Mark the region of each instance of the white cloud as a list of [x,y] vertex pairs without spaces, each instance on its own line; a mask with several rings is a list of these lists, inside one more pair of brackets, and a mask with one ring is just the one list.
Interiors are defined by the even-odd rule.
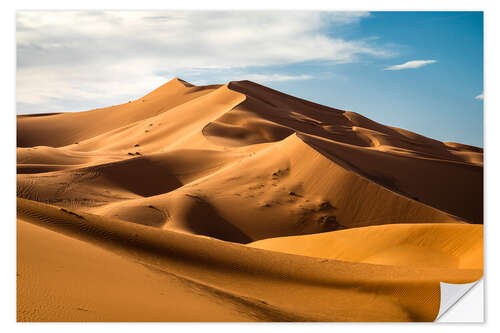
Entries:
[[[346,40],[335,34],[337,27],[358,22],[370,14],[363,12],[308,12],[302,11],[270,12],[156,11],[133,12],[129,11],[22,11],[17,13],[17,99],[19,112],[69,111],[81,106],[96,107],[119,103],[132,98],[137,98],[173,77],[200,71],[204,73],[220,70],[239,70],[312,61],[324,61],[336,63],[346,63],[358,61],[362,57],[383,57],[392,55],[386,50],[373,46],[369,40]],[[293,76],[266,70],[277,74],[252,74],[262,82],[307,79],[303,76]]]
[[392,70],[392,71],[396,70],[400,70],[413,68],[417,68],[430,64],[438,62],[435,60],[413,60],[402,64],[396,65],[391,66],[384,69],[385,70]]
[[482,100],[484,99],[484,95],[482,92],[481,94],[476,96],[475,99],[479,99]]
[[297,75],[293,75],[271,74],[249,74],[246,79],[257,82],[265,83],[268,82],[294,81],[299,80],[308,80],[313,78],[313,76],[305,74]]

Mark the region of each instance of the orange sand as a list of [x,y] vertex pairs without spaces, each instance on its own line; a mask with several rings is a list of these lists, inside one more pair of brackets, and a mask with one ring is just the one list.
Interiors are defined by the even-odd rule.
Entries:
[[18,321],[433,321],[439,310],[439,282],[462,283],[474,281],[482,277],[483,152],[480,148],[454,143],[444,143],[401,129],[378,124],[358,114],[311,103],[247,81],[198,87],[176,78],[142,98],[117,106],[84,112],[26,116],[17,118],[18,222]]

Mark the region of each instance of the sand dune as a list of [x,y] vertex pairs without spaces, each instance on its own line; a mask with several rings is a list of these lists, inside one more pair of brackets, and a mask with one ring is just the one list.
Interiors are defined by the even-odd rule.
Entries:
[[382,125],[353,112],[338,110],[290,96],[249,81],[198,87],[176,78],[143,97],[121,105],[91,111],[18,117],[17,179],[18,211],[18,321],[431,321],[439,312],[439,282],[465,283],[482,277],[483,149],[457,143],[445,143],[401,129]]
[[179,79],[174,79],[143,97],[137,100],[108,108],[76,113],[62,113],[36,117],[26,116],[18,116],[18,147],[46,146],[59,147],[72,144],[76,142],[86,140],[115,129],[141,121],[166,112],[174,107],[188,102],[206,94],[218,88],[218,86],[195,87]]
[[274,238],[258,241],[249,245],[253,247],[301,255],[347,261],[377,264],[416,267],[445,267],[463,269],[482,269],[483,263],[483,226],[466,224],[399,224],[393,225],[373,226],[311,235]]
[[[153,228],[83,213],[77,213],[48,205],[20,199],[18,203],[18,214],[21,224],[28,222],[74,239],[101,246],[107,251],[113,252],[157,270],[161,276],[163,269],[175,276],[184,277],[204,286],[215,294],[220,293],[232,298],[234,302],[247,303],[263,312],[269,311],[278,317],[260,319],[300,320],[432,320],[439,306],[439,280],[454,283],[473,281],[481,276],[481,270],[440,268],[426,269],[384,265],[375,265],[324,260],[256,249],[238,244],[167,231],[158,231]],[[23,241],[23,226],[20,230],[19,253],[27,256],[20,258],[18,271],[22,274],[25,265],[40,258],[40,250],[49,245],[58,247],[48,238],[33,244]],[[21,297],[19,303],[21,320],[38,320],[31,316],[34,310],[29,297]],[[58,304],[47,298],[44,310],[45,320],[56,320]],[[98,302],[104,296],[99,293],[101,283],[106,286],[106,280],[95,285],[90,281],[89,288],[95,287],[98,298],[91,296],[86,302]],[[89,277],[80,277],[72,266],[63,267],[67,275],[88,281]],[[141,313],[132,312],[132,317],[118,317],[119,320],[139,320]],[[22,282],[18,292],[31,293],[30,285]],[[54,268],[61,264],[61,260],[53,257],[47,268]],[[135,292],[124,286],[121,290],[133,298]],[[106,255],[98,265],[104,267],[112,255]],[[76,295],[70,306],[77,304],[85,297]],[[49,276],[56,277],[58,270],[47,269]],[[70,293],[71,291],[55,291],[64,300],[64,292]],[[290,290],[289,295],[283,295],[283,289]],[[142,303],[133,303],[133,308],[140,307]],[[104,307],[97,315],[107,312]],[[49,294],[51,286],[44,286]],[[352,312],[352,306],[356,307],[357,311]],[[30,274],[26,278],[30,283]],[[121,261],[116,269],[120,269]]]

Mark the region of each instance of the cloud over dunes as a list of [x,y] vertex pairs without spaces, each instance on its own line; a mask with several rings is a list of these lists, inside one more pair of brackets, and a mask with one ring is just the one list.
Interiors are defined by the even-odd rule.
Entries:
[[[365,12],[280,12],[150,11],[25,11],[17,14],[17,92],[18,112],[31,112],[70,111],[81,107],[100,106],[137,97],[174,76],[181,76],[197,70],[207,73],[212,71],[283,65],[315,61],[338,63],[356,62],[363,57],[387,57],[391,53],[367,40],[348,40],[335,33],[339,27],[356,23],[370,14]],[[266,77],[260,77],[260,81],[304,79],[304,77],[276,73]]]
[[247,79],[257,82],[272,82],[289,81],[304,80],[308,80],[313,78],[313,76],[305,74],[295,75],[270,74],[248,74]]
[[390,66],[384,69],[385,70],[391,70],[391,71],[407,69],[417,68],[430,64],[438,62],[435,60],[411,60],[413,61],[409,61],[402,64]]

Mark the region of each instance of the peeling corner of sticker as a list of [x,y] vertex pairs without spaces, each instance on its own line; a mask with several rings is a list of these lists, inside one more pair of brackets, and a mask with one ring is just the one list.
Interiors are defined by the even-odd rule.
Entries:
[[455,284],[440,282],[440,296],[441,294],[439,312],[435,320],[436,322],[466,294],[477,284],[483,279],[481,279],[470,283],[460,284]]

